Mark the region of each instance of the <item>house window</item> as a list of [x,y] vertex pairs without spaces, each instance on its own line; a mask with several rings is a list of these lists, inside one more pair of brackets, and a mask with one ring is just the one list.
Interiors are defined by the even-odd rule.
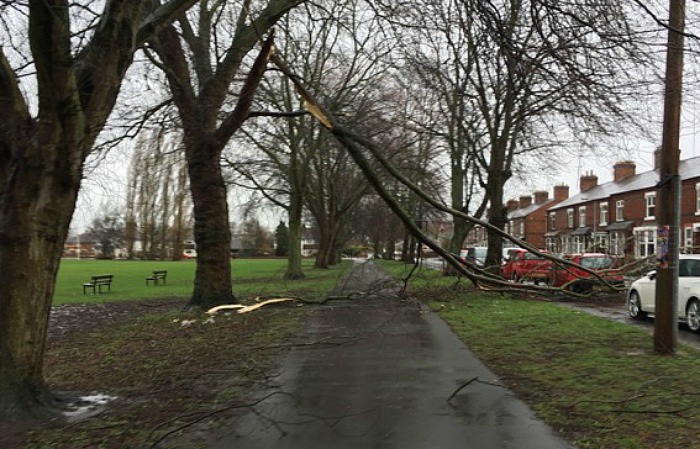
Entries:
[[700,183],[696,183],[695,189],[696,187],[696,209],[695,213],[696,215],[700,215]]
[[550,231],[554,231],[556,228],[556,213],[554,212],[550,212],[549,215],[549,229]]
[[610,232],[610,244],[609,253],[615,255],[624,255],[625,245],[625,233],[620,231]]
[[645,195],[645,208],[646,212],[645,219],[653,219],[655,216],[655,204],[656,192],[646,192]]
[[687,254],[688,254],[692,253],[693,241],[693,228],[691,227],[686,227],[684,229],[683,252]]
[[616,201],[616,221],[623,221],[624,219],[624,200],[620,200]]
[[520,238],[524,238],[525,234],[525,221],[523,220],[522,219],[519,223],[519,232]]
[[581,236],[576,236],[575,235],[573,244],[574,244],[573,250],[575,250],[572,252],[578,253],[582,253],[586,252],[587,240],[586,236],[584,235],[579,235]]
[[562,240],[562,248],[563,252],[568,253],[576,252],[575,251],[573,247],[573,238],[569,236],[565,236]]
[[574,210],[573,208],[569,208],[568,210],[567,208],[567,227],[569,228],[573,228],[574,226]]
[[579,227],[585,227],[586,225],[586,207],[584,206],[580,206],[579,209]]
[[602,226],[606,226],[608,222],[608,203],[600,203],[599,208],[599,215],[600,219],[599,224]]
[[608,245],[608,233],[596,233],[593,237],[594,248],[593,249],[594,252],[598,252],[607,253]]
[[656,251],[656,228],[640,228],[635,230],[635,235],[637,251],[636,256],[640,258],[648,257],[654,255]]

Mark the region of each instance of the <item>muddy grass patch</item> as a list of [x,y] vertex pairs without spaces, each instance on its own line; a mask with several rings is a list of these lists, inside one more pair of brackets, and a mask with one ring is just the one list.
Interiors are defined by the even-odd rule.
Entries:
[[64,392],[71,396],[102,395],[111,399],[103,412],[84,420],[54,420],[20,431],[3,430],[0,446],[6,449],[72,448],[181,447],[180,433],[173,431],[196,421],[205,421],[208,428],[236,412],[236,407],[250,401],[249,392],[269,381],[286,342],[292,338],[306,309],[292,305],[261,309],[251,314],[222,314],[210,319],[206,315],[181,312],[184,301],[177,300],[137,302],[89,306],[71,316],[73,323],[53,328],[45,360],[46,379],[52,390]]

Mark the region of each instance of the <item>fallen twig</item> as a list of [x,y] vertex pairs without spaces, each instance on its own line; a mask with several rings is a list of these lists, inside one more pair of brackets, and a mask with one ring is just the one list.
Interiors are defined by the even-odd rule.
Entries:
[[452,399],[462,390],[469,385],[475,382],[476,382],[487,385],[498,387],[505,388],[503,385],[489,382],[480,380],[478,376],[469,380],[460,386],[447,398],[447,402],[448,402]]
[[[145,439],[144,447],[150,449],[154,449],[163,441],[172,434],[196,424],[204,420],[213,416],[227,411],[244,408],[251,408],[259,404],[276,395],[285,395],[293,397],[290,393],[277,391],[262,397],[255,401],[249,403],[229,406],[206,412],[194,412],[180,416],[159,424],[149,432]],[[148,441],[156,431],[181,419],[189,418],[201,414],[198,418],[178,426],[166,432],[162,435],[150,445],[146,446]]]

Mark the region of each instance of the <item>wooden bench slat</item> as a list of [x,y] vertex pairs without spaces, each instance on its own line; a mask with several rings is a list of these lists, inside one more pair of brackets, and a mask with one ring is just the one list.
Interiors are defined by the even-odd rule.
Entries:
[[168,283],[166,282],[167,274],[167,270],[154,270],[152,275],[146,278],[146,285],[148,286],[151,281],[155,284],[153,285],[158,285],[161,280],[164,284]]
[[88,288],[92,288],[94,294],[98,293],[102,294],[102,287],[107,286],[108,291],[111,291],[111,286],[113,275],[109,274],[105,274],[103,275],[96,275],[92,276],[90,282],[83,283],[83,294],[85,294]]

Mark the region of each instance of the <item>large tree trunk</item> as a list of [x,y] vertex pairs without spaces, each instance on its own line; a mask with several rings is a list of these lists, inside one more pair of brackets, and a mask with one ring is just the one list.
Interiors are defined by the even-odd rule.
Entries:
[[[499,229],[503,230],[507,221],[507,210],[504,206],[503,201],[503,191],[506,180],[499,176],[489,176],[489,186],[488,190],[489,194],[489,201],[488,222]],[[489,230],[488,233],[488,247],[485,265],[491,269],[497,274],[500,272],[500,265],[502,256],[503,240],[502,235]]]
[[198,253],[194,290],[190,302],[191,306],[206,308],[217,305],[231,303],[234,299],[231,288],[231,239],[228,214],[227,192],[220,168],[221,148],[210,140],[202,136],[187,144],[187,155],[191,189],[194,208],[194,235]]
[[289,221],[288,225],[289,231],[289,240],[288,261],[287,270],[285,274],[286,279],[294,280],[306,278],[301,267],[302,255],[301,241],[302,221],[302,213],[303,203],[299,194],[295,194],[296,189],[292,188],[292,193],[290,197],[289,216]]
[[336,243],[338,239],[338,235],[340,228],[339,217],[332,211],[329,217],[325,217],[320,221],[316,219],[319,230],[319,250],[316,256],[314,267],[325,269],[330,267],[328,266],[335,264],[335,260],[334,256],[336,251]]
[[[43,378],[43,355],[57,270],[80,186],[84,161],[114,106],[123,77],[141,40],[139,26],[151,2],[132,0],[105,3],[106,10],[90,41],[75,58],[71,46],[71,28],[68,1],[29,1],[29,34],[38,90],[38,117],[32,117],[15,74],[1,49],[0,52],[0,154],[0,303],[0,421],[15,421],[49,412],[45,407],[50,399]],[[151,16],[147,25],[153,33],[173,17],[180,16],[195,0],[172,0]]]
[[330,244],[330,238],[327,229],[324,227],[319,226],[319,244],[318,251],[315,259],[314,268],[323,269],[328,269],[328,256],[330,249],[329,242]]
[[[23,158],[16,161],[13,176],[3,184],[0,224],[0,284],[3,290],[0,305],[0,421],[9,421],[41,416],[45,411],[50,398],[43,381],[43,354],[56,275],[80,184],[79,164],[74,158],[52,157],[46,147],[41,146],[27,150]],[[47,142],[48,147],[56,142]]]
[[472,222],[466,220],[460,217],[453,217],[453,234],[449,244],[449,251],[454,254],[459,254],[461,250],[465,240],[469,232],[473,227]]

